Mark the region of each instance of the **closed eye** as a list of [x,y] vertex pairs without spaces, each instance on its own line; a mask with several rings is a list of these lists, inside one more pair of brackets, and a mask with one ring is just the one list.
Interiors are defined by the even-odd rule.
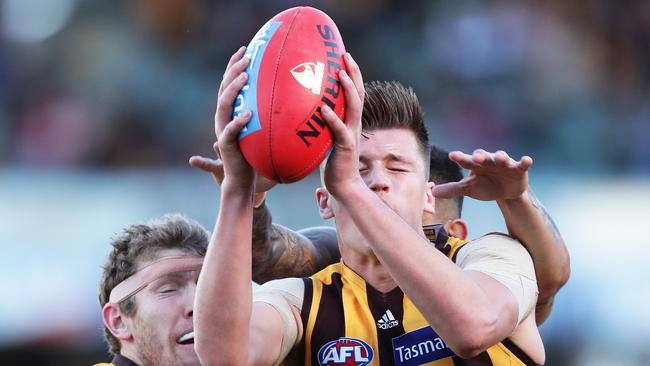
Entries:
[[178,289],[174,286],[164,286],[159,289],[158,290],[159,293],[163,294],[167,294],[172,293]]
[[407,172],[410,171],[404,168],[399,168],[393,167],[395,168],[389,168],[390,171],[395,172]]

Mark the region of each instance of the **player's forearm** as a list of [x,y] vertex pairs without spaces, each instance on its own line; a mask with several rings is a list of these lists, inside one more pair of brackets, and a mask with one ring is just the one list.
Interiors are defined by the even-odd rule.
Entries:
[[[312,240],[299,233],[280,225],[272,223],[272,215],[264,202],[259,208],[255,208],[253,218],[252,255],[253,280],[261,284],[273,279],[289,277],[296,277],[309,276],[324,266],[323,257],[317,250]],[[327,265],[332,261],[327,257]],[[311,233],[317,236],[318,233]]]
[[[505,219],[510,235],[521,241],[525,245],[533,259],[539,290],[538,303],[551,303],[554,295],[568,280],[570,271],[569,256],[565,243],[557,227],[548,213],[529,187],[519,199],[501,200],[497,201]],[[537,322],[541,323],[538,317]]]
[[259,268],[254,267],[254,280],[261,283],[274,279],[290,277],[302,277],[311,275],[317,271],[319,259],[319,254],[311,241],[303,235],[281,225],[273,224],[271,234],[269,239],[270,245],[265,259],[260,264]]
[[253,210],[252,237],[252,258],[253,280],[258,283],[262,283],[266,282],[265,278],[269,270],[272,269],[276,259],[271,256],[271,234],[273,229],[272,224],[272,214],[264,202],[261,206]]
[[250,316],[252,303],[251,286],[251,249],[252,205],[251,200],[252,192],[247,192],[240,187],[230,187],[224,182],[218,219],[205,258],[201,274],[197,286],[194,313],[194,327],[196,338],[196,350],[203,364],[244,364],[248,345]]
[[463,357],[472,356],[503,339],[513,331],[516,321],[516,315],[507,319],[502,317],[504,310],[497,306],[478,283],[441,253],[433,248],[423,235],[410,226],[372,192],[363,187],[344,197],[338,198],[348,211],[363,236],[367,238],[379,260],[388,270],[392,277],[413,302],[435,330],[456,353]]
[[535,319],[538,326],[542,324],[546,320],[550,314],[554,300],[554,296],[551,296],[550,298],[543,302],[538,301],[535,307]]

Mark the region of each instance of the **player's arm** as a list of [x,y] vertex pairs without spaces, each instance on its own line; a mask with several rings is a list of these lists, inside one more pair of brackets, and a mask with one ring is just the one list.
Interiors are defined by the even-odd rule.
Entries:
[[340,256],[338,252],[336,233],[335,229],[328,227],[314,227],[301,230],[297,232],[281,225],[271,223],[272,217],[266,205],[262,203],[262,206],[255,209],[253,224],[253,279],[260,284],[273,279],[289,277],[307,277],[317,272],[327,266],[339,260]]
[[510,235],[521,241],[526,247],[533,258],[539,290],[538,301],[536,307],[536,324],[541,324],[549,315],[555,294],[568,281],[570,270],[569,255],[564,241],[557,227],[548,213],[528,185],[528,172],[533,160],[526,156],[518,161],[513,160],[504,152],[489,153],[479,149],[470,155],[457,151],[450,153],[450,158],[471,171],[469,176],[461,181],[440,185],[434,188],[434,195],[442,197],[463,195],[482,200],[496,200],[502,212]]
[[519,239],[527,248],[533,259],[538,282],[539,292],[536,308],[536,321],[538,325],[542,324],[547,318],[551,311],[555,295],[564,284],[568,281],[570,273],[570,263],[568,251],[564,241],[557,227],[544,207],[535,195],[529,186],[522,196],[515,199],[506,199],[497,201],[506,221],[509,233],[514,237]]
[[282,342],[283,321],[279,312],[269,305],[262,303],[252,304],[251,276],[251,252],[253,205],[252,199],[255,189],[255,174],[241,154],[237,140],[237,134],[250,118],[250,111],[245,112],[231,121],[232,105],[237,93],[245,83],[246,76],[243,72],[248,60],[242,57],[244,47],[232,57],[225,74],[220,91],[214,126],[219,139],[219,149],[224,165],[225,178],[223,182],[218,218],[208,248],[197,286],[194,310],[195,348],[202,365],[228,365],[273,364],[279,355]]
[[382,202],[377,195],[360,187],[355,191],[342,192],[335,195],[341,205],[345,205],[362,235],[366,237],[379,261],[387,268],[391,276],[400,287],[410,298],[432,327],[451,349],[458,355],[465,358],[473,357],[510,335],[518,324],[519,317],[526,314],[518,311],[520,306],[516,298],[509,289],[492,277],[482,272],[474,271],[463,271],[439,251],[431,249],[430,243],[391,209]]
[[[329,192],[346,211],[360,232],[371,246],[374,253],[395,281],[410,298],[434,329],[454,352],[461,357],[473,357],[511,334],[517,325],[518,315],[518,305],[515,296],[503,285],[491,277],[477,271],[464,271],[437,250],[431,250],[431,246],[422,233],[411,226],[381,200],[364,181],[373,177],[361,177],[359,170],[359,156],[358,147],[361,134],[361,115],[364,91],[359,68],[347,53],[345,59],[350,75],[341,70],[339,74],[346,96],[346,122],[342,122],[330,108],[322,107],[323,115],[335,138],[335,143],[324,172],[324,182]],[[425,206],[429,211],[433,210],[433,197],[429,192]]]
[[[253,280],[258,283],[264,283],[273,279],[288,277],[304,277],[309,276],[340,259],[337,242],[336,231],[330,227],[314,227],[301,230],[297,232],[281,225],[272,223],[272,216],[265,200],[265,192],[259,192],[258,189],[268,189],[274,185],[269,180],[260,187],[259,180],[264,178],[258,177],[256,191],[253,201],[254,208],[253,219],[252,252]],[[220,158],[213,159],[200,156],[192,156],[189,162],[192,166],[213,174],[218,185],[222,184],[224,177],[223,164]],[[218,151],[216,143],[214,152]]]

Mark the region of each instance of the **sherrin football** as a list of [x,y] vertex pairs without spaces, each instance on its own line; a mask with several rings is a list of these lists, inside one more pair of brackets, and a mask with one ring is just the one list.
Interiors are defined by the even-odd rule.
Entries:
[[321,163],[332,146],[333,137],[320,112],[320,106],[328,104],[340,118],[344,119],[345,108],[344,95],[338,76],[339,69],[345,69],[343,58],[345,50],[339,31],[331,18],[322,11],[309,7],[295,7],[277,14],[260,29],[249,44],[245,55],[251,59],[247,68],[248,80],[236,98],[233,110],[234,116],[248,109],[253,113],[251,119],[239,135],[239,144],[244,156],[255,171],[267,178],[283,183],[295,182],[305,177]]

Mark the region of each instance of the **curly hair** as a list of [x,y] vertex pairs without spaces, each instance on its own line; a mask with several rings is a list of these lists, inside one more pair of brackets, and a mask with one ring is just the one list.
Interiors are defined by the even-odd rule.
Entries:
[[[142,224],[130,225],[112,239],[111,243],[112,249],[104,266],[99,284],[99,302],[102,307],[108,302],[110,294],[114,287],[136,272],[138,264],[156,259],[160,251],[166,249],[179,249],[187,253],[204,256],[206,252],[209,239],[209,232],[197,222],[179,214],[168,214]],[[137,310],[136,303],[134,297],[129,297],[119,303],[119,308],[124,316],[134,316]],[[109,346],[109,351],[114,354],[120,353],[121,346],[119,342],[105,326],[104,329],[104,337]]]

